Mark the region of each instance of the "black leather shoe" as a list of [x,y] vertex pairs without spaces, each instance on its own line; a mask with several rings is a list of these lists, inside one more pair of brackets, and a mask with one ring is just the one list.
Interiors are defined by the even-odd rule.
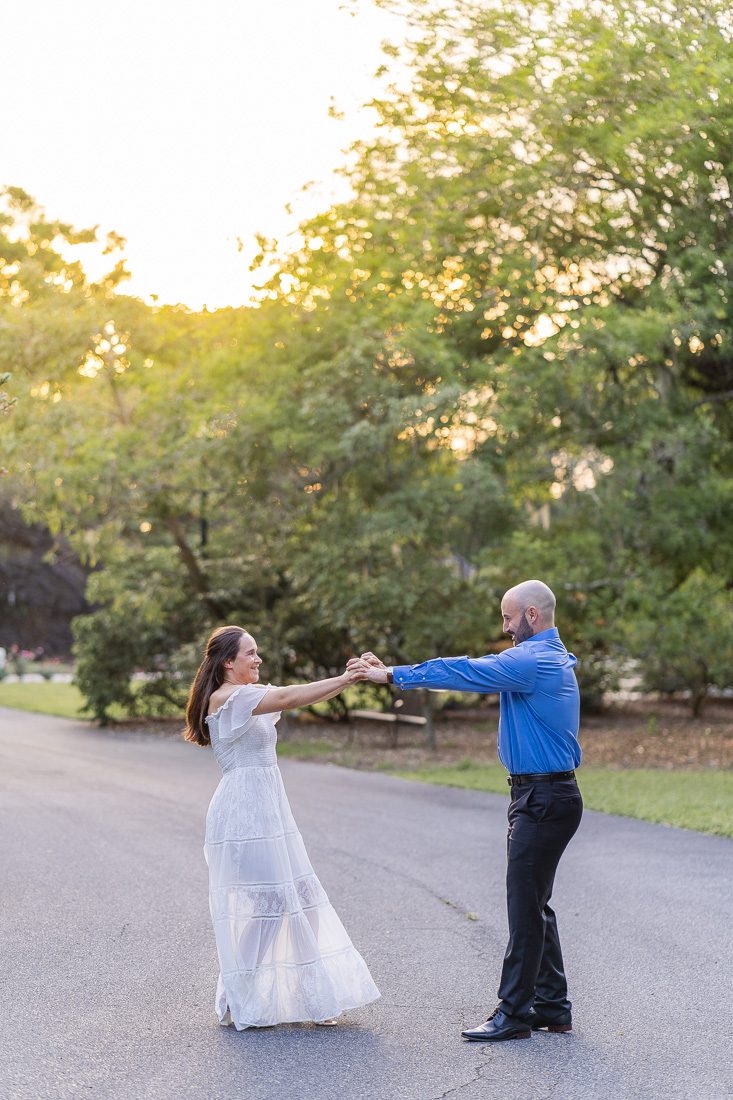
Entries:
[[569,1013],[558,1017],[550,1018],[532,1009],[529,1016],[528,1022],[533,1030],[545,1029],[549,1032],[556,1033],[567,1033],[572,1031],[572,1019]]
[[485,1023],[475,1028],[463,1031],[461,1036],[470,1041],[499,1041],[515,1039],[527,1039],[531,1037],[531,1028],[528,1023],[522,1022],[508,1016],[499,1009],[496,1009]]

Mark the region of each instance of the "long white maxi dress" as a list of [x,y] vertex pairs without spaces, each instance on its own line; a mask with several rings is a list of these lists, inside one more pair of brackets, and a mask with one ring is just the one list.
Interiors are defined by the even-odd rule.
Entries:
[[269,688],[263,685],[244,685],[233,692],[222,707],[207,719],[213,751],[224,773],[208,808],[204,849],[209,871],[209,896],[220,967],[215,1007],[221,1025],[233,1024],[238,1030],[297,1021],[322,1021],[375,1000],[380,995],[364,961],[354,947],[313,870],[288,803],[276,757],[278,713],[253,716],[252,712]]

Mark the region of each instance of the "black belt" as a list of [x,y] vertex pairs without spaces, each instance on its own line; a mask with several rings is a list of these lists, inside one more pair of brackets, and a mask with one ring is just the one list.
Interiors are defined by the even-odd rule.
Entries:
[[572,780],[576,778],[574,771],[563,771],[565,772],[542,773],[509,775],[507,781],[509,786],[520,785],[541,782],[563,781]]

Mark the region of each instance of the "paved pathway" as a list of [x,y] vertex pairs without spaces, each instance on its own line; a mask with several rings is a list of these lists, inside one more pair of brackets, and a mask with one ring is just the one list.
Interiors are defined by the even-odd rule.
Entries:
[[491,1010],[506,936],[503,888],[506,800],[500,796],[413,784],[384,776],[285,761],[285,785],[317,871],[382,991],[382,998],[331,1030],[294,1026],[240,1033],[217,1026],[212,1009],[216,962],[208,911],[202,844],[204,815],[219,773],[209,752],[170,738],[109,733],[67,721],[0,709],[0,1097],[4,1100],[89,1097],[95,1100],[443,1100],[727,1100],[732,1094],[730,1035],[733,842],[589,812],[561,865],[555,896],[575,1007],[575,1032],[569,1036],[534,1035],[531,1041],[487,1046],[462,1043],[459,1032]]

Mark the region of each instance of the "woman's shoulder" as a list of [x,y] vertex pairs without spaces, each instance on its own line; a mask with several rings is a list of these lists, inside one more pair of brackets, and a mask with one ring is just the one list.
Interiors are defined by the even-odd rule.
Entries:
[[208,711],[207,716],[211,717],[223,707],[230,697],[240,690],[243,685],[237,685],[227,684],[222,686],[212,693],[209,699]]
[[209,697],[207,718],[213,717],[228,709],[229,702],[237,697],[238,703],[232,704],[240,710],[247,709],[254,710],[261,699],[271,689],[272,685],[252,684],[232,684],[228,682],[222,685]]

